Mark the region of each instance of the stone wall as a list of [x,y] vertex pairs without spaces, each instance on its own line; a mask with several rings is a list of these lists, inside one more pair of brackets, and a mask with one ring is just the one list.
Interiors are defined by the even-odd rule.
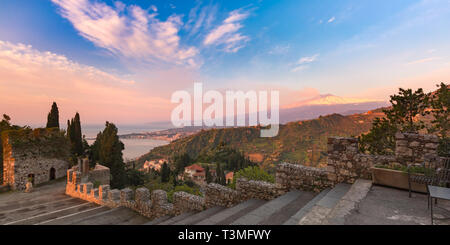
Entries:
[[370,168],[377,164],[406,164],[437,158],[436,145],[436,138],[432,136],[405,134],[397,134],[397,146],[401,146],[393,156],[378,156],[361,154],[358,149],[358,140],[354,138],[331,137],[328,141],[328,164],[326,168],[322,169],[287,163],[277,165],[275,184],[262,181],[248,180],[244,178],[236,180],[236,190],[214,183],[208,184],[205,188],[204,197],[192,195],[185,192],[176,192],[173,196],[173,203],[168,203],[166,191],[156,190],[151,193],[147,188],[139,188],[134,192],[129,187],[122,190],[110,190],[109,185],[101,185],[98,189],[94,189],[92,183],[81,183],[81,173],[73,170],[68,170],[68,175],[66,191],[68,195],[111,207],[125,206],[132,209],[149,218],[155,218],[167,215],[177,215],[191,211],[199,211],[216,206],[230,207],[249,199],[256,199],[271,200],[291,190],[298,190],[319,192],[326,188],[331,188],[338,183],[354,183],[358,178],[371,179]]
[[241,178],[236,180],[236,190],[239,194],[240,200],[259,199],[264,200],[271,200],[285,193],[285,188],[279,184],[275,184],[262,181],[249,180],[245,178]]
[[398,133],[395,135],[396,143],[396,148],[395,155],[371,155],[360,153],[358,146],[358,139],[352,138],[332,137],[328,139],[328,160],[326,170],[328,173],[328,179],[336,183],[353,183],[357,178],[371,179],[371,172],[370,168],[376,165],[387,165],[391,166],[400,165],[406,166],[415,163],[421,163],[428,160],[435,164],[440,164],[442,160],[437,153],[438,137],[433,135],[428,135],[405,133]]
[[184,192],[175,192],[173,195],[173,202],[169,203],[167,199],[167,193],[162,190],[156,190],[151,192],[146,188],[139,188],[134,191],[129,188],[118,190],[115,189],[111,190],[109,185],[100,185],[99,188],[94,188],[92,182],[82,183],[82,173],[76,169],[70,169],[67,173],[67,177],[66,194],[78,198],[113,208],[121,206],[130,208],[143,215],[150,218],[155,218],[167,215],[178,215],[186,212],[195,211],[201,211],[207,208],[217,206],[230,207],[249,199],[254,199],[271,200],[283,194],[287,191],[294,189],[298,189],[310,191],[318,191],[322,188],[332,185],[325,180],[324,170],[285,163],[279,165],[277,169],[277,174],[276,183],[271,183],[260,181],[248,180],[244,178],[238,179],[236,183],[236,190],[214,183],[208,184],[205,188],[204,198]]
[[95,168],[87,173],[88,177],[88,181],[94,183],[98,183],[99,185],[103,185],[111,183],[110,182],[111,177],[110,174],[110,169],[104,166],[97,164],[96,164]]
[[231,207],[232,206],[240,202],[239,194],[237,191],[227,187],[214,183],[209,183],[205,188],[205,206],[208,208],[215,206]]
[[438,136],[432,135],[411,134],[405,133],[398,133],[395,135],[396,143],[396,148],[395,155],[398,161],[402,164],[418,163],[423,162],[429,160],[437,160],[437,151],[439,140]]
[[[36,129],[34,130],[16,130],[6,131],[2,133],[3,158],[3,183],[10,186],[11,190],[25,190],[28,179],[32,176],[34,185],[41,184],[53,179],[65,177],[70,164],[65,160],[69,157],[65,138],[59,130],[53,129]],[[59,148],[55,148],[53,140],[57,143]]]
[[331,177],[327,170],[311,167],[301,165],[297,165],[286,163],[282,163],[277,166],[276,179],[276,183],[287,191],[293,189],[297,189],[307,191],[319,192],[324,189],[334,185],[333,175]]
[[192,211],[200,211],[204,209],[205,207],[205,201],[203,197],[198,196],[194,195],[184,192],[177,192],[173,194],[173,198],[174,214],[176,215],[187,212]]
[[13,147],[6,140],[3,144],[3,175],[4,183],[10,186],[12,190],[24,190],[30,175],[34,176],[33,181],[35,185],[47,182],[52,178],[57,179],[66,176],[66,173],[69,166],[69,162],[59,159],[42,157],[37,154],[23,154],[19,152],[13,151]]

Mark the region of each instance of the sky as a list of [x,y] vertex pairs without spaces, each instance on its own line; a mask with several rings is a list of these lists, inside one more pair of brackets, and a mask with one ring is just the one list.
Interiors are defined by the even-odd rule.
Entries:
[[450,0],[399,0],[393,1],[351,0],[333,1],[279,0],[240,1],[130,0],[1,0],[0,8],[0,113],[7,113],[16,124],[45,124],[47,114],[54,100],[59,104],[61,123],[79,112],[84,123],[99,124],[108,121],[124,124],[134,124],[170,120],[170,113],[175,105],[170,102],[171,94],[178,90],[192,90],[194,82],[202,82],[205,90],[280,90],[280,105],[287,105],[322,94],[327,94],[369,100],[386,100],[400,88],[423,88],[427,91],[432,91],[437,83],[450,81]]

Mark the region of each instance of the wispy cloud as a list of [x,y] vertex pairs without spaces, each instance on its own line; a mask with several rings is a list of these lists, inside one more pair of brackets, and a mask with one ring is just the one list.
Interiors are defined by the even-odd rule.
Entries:
[[242,35],[239,31],[243,26],[241,22],[249,16],[249,12],[244,12],[241,10],[235,10],[230,12],[228,17],[222,22],[222,24],[212,30],[206,37],[202,43],[207,46],[212,45],[224,45],[224,51],[233,53],[236,52],[245,46],[245,43],[249,41],[249,37]]
[[425,63],[430,62],[441,58],[439,57],[430,57],[428,58],[427,58],[416,60],[406,63],[406,65],[412,65]]
[[310,66],[307,65],[315,61],[316,61],[319,56],[319,54],[316,54],[312,56],[308,56],[300,58],[294,65],[294,66],[291,70],[291,72],[296,72],[304,70]]
[[206,30],[210,28],[212,24],[212,22],[215,18],[215,16],[217,13],[218,9],[217,5],[210,5],[202,7],[199,3],[197,6],[191,9],[189,13],[189,17],[185,27],[189,32],[189,36],[196,34],[201,30]]
[[182,47],[178,33],[182,25],[181,16],[173,14],[164,21],[157,18],[157,8],[152,5],[151,8],[154,13],[149,13],[138,6],[134,5],[126,6],[119,2],[115,4],[116,8],[100,2],[87,0],[51,0],[59,7],[61,15],[72,23],[74,27],[82,36],[95,44],[96,46],[104,48],[115,54],[128,58],[139,59],[151,62],[157,61],[161,61],[172,64],[195,66],[196,64],[195,59],[198,54],[197,48],[193,47]]

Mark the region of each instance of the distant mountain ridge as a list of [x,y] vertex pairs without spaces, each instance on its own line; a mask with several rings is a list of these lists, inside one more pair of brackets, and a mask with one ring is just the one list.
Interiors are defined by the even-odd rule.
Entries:
[[351,104],[358,105],[356,104],[373,103],[387,103],[384,101],[369,99],[353,98],[349,98],[337,96],[330,94],[323,94],[325,95],[320,95],[313,98],[299,101],[295,102],[283,107],[285,109],[290,109],[302,106],[321,105],[334,105]]
[[320,95],[313,98],[296,102],[288,105],[280,109],[280,123],[286,123],[294,121],[307,120],[317,118],[320,116],[329,115],[335,113],[343,115],[349,115],[357,113],[361,113],[387,106],[389,102],[368,99],[348,98],[337,96],[330,94],[323,95]]

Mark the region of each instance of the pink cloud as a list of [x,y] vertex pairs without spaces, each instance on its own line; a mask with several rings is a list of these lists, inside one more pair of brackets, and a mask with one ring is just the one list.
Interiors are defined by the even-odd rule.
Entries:
[[16,44],[0,41],[0,91],[0,96],[3,100],[0,104],[0,111],[10,115],[16,123],[25,124],[44,123],[52,101],[56,101],[60,107],[61,113],[61,124],[74,115],[76,111],[80,112],[85,123],[102,123],[107,120],[119,123],[145,122],[163,120],[168,120],[172,106],[169,101],[170,97],[161,96],[158,90],[151,90],[143,88],[140,84],[113,74],[109,74],[93,67],[83,65],[72,61],[63,56],[49,52],[41,52],[28,45]]

